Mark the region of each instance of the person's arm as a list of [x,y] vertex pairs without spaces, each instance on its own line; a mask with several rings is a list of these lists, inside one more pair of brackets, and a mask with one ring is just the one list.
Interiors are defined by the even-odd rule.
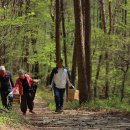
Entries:
[[28,83],[29,81],[29,85],[31,85],[35,82],[31,77],[30,75],[26,74],[25,73],[25,78],[26,76]]
[[12,90],[9,94],[10,95],[12,95],[16,90],[19,86],[19,80],[17,80],[15,84],[15,85]]
[[67,71],[67,81],[70,88],[74,88],[73,83],[72,85],[70,73],[68,69],[66,69]]
[[50,75],[49,83],[50,87],[52,87],[53,79],[54,75],[56,70],[54,69],[53,69]]
[[13,89],[14,85],[12,78],[12,75],[10,73],[10,82]]

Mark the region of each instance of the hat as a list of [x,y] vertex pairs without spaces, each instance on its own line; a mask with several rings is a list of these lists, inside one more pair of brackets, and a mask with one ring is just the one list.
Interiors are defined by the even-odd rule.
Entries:
[[18,72],[18,74],[24,74],[25,72],[23,69],[19,69]]
[[4,66],[0,66],[0,70],[1,70],[5,71],[5,67]]

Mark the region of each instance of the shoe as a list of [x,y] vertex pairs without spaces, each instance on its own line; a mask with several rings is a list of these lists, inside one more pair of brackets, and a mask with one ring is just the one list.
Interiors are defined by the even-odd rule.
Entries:
[[60,112],[60,110],[58,109],[56,109],[55,112]]
[[64,111],[63,108],[64,107],[60,107],[59,111],[62,112]]
[[35,114],[35,112],[33,110],[29,110],[29,112]]
[[60,112],[60,108],[58,108],[60,107],[56,108],[55,112]]

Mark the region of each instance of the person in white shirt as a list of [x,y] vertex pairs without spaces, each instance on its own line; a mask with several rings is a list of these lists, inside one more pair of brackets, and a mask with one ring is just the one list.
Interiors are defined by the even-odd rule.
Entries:
[[49,86],[51,89],[53,85],[54,87],[54,95],[56,108],[55,112],[63,112],[64,96],[65,91],[67,82],[68,82],[69,87],[73,89],[74,87],[71,82],[70,77],[70,76],[69,72],[67,68],[63,67],[63,61],[61,58],[57,63],[57,67],[55,67],[52,71],[50,77]]

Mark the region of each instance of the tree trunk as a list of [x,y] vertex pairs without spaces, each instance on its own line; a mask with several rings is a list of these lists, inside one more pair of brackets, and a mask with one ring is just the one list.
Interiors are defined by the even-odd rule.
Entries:
[[61,57],[61,52],[60,39],[60,5],[59,0],[56,0],[55,5],[56,11],[56,15],[55,28],[55,33],[56,47],[56,61],[60,61],[59,60]]
[[106,66],[106,70],[105,83],[105,97],[108,98],[109,96],[109,78],[108,80],[109,76],[109,63],[108,59],[109,61],[108,55],[108,51],[106,51],[105,54]]
[[80,0],[74,0],[74,6],[75,22],[75,34],[76,32],[75,37],[76,44],[77,56],[78,72],[78,80],[79,96],[79,102],[80,104],[84,102],[88,101],[88,90],[86,74],[85,61],[84,46],[83,36],[82,21],[81,12],[82,14],[81,9],[81,4]]
[[90,10],[90,0],[85,0],[84,4],[85,16],[85,51],[86,65],[86,72],[87,82],[88,90],[89,98],[90,98],[92,97],[91,92],[90,88],[91,90],[91,25]]
[[65,18],[64,14],[65,10],[64,5],[64,0],[61,0],[61,9],[62,23],[62,28],[63,38],[64,50],[63,48],[64,52],[65,66],[68,66],[67,55],[67,49],[66,40],[66,36],[65,23]]
[[76,74],[76,62],[77,64],[76,59],[76,43],[74,43],[73,57],[72,64],[72,68],[71,79],[74,86],[75,86]]
[[96,70],[97,70],[94,84],[94,98],[98,97],[97,96],[97,82],[99,78],[99,75],[101,66],[102,56],[103,56],[102,53],[99,57],[97,68]]
[[108,32],[106,30],[106,25],[105,12],[104,4],[104,0],[99,0],[100,4],[100,7],[102,19],[102,26],[104,33]]
[[112,30],[112,19],[111,6],[111,1],[109,1],[109,34],[111,34]]
[[124,90],[126,77],[127,71],[125,71],[123,77],[122,83],[121,94],[121,103],[124,97]]
[[[109,82],[108,78],[109,72],[109,68],[108,55],[108,51],[106,50],[105,54],[106,68],[106,73],[105,86],[105,97],[107,98],[109,94],[108,95],[109,91],[108,93],[109,89]],[[101,6],[100,10],[101,8],[102,18],[102,25],[104,33],[107,34],[106,24],[105,11],[104,0],[100,0],[100,8]],[[111,9],[110,7],[109,9]],[[110,25],[111,26],[111,22]],[[109,12],[110,12],[110,11],[109,10]],[[109,15],[110,17],[110,14]],[[110,27],[110,28],[111,28],[112,27]]]

